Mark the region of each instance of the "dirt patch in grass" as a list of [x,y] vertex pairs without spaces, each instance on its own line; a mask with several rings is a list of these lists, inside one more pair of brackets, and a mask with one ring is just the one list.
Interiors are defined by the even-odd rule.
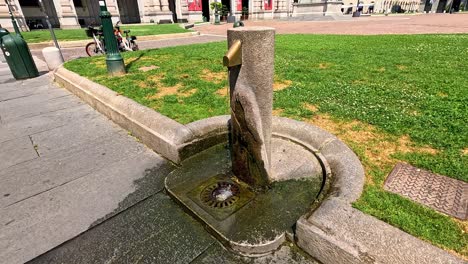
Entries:
[[203,69],[201,74],[201,78],[206,81],[209,82],[219,83],[222,81],[227,79],[227,73],[225,72],[213,72],[207,69]]
[[448,97],[448,94],[447,94],[443,92],[438,92],[437,95],[438,96],[442,98],[444,98]]
[[323,63],[319,63],[319,67],[317,68],[322,69],[327,69],[329,68],[334,64],[326,62],[321,62]]
[[[461,227],[465,233],[468,233],[468,221],[464,221],[454,218],[454,219]],[[467,250],[468,252],[468,247]]]
[[403,65],[396,65],[396,67],[400,70],[406,70],[407,68],[407,66]]
[[364,79],[360,79],[356,80],[354,80],[353,79],[352,84],[365,84],[369,83],[369,81]]
[[104,60],[97,60],[90,63],[94,65],[98,68],[101,68],[106,67],[106,61]]
[[220,89],[219,89],[215,92],[216,94],[221,96],[223,97],[227,97],[229,95],[229,91],[228,87],[224,87]]
[[288,88],[292,83],[292,81],[288,80],[283,80],[279,81],[275,81],[273,85],[273,89],[274,91],[278,91]]
[[468,155],[468,148],[466,148],[462,150],[462,155]]
[[153,75],[152,75],[148,78],[145,80],[140,80],[136,81],[137,86],[143,89],[150,88],[161,87],[165,87],[161,84],[161,80],[166,76],[163,74],[155,74]]
[[284,110],[284,109],[279,108],[277,109],[273,109],[272,111],[272,115],[275,116],[281,116]]
[[161,67],[154,65],[150,65],[152,66],[144,66],[139,68],[140,71],[147,72],[151,70],[158,69]]
[[318,107],[315,105],[307,103],[305,103],[304,102],[303,107],[306,109],[313,112],[317,112],[318,111]]
[[391,137],[379,131],[373,126],[356,120],[349,122],[340,121],[332,119],[328,114],[317,114],[306,121],[322,128],[332,133],[345,142],[350,145],[354,145],[363,146],[365,158],[368,162],[362,162],[366,170],[366,180],[368,184],[374,184],[372,179],[367,172],[371,171],[371,166],[378,166],[382,171],[385,167],[392,166],[400,161],[392,156],[397,153],[426,153],[436,155],[438,150],[426,146],[416,147],[407,135],[396,138]]
[[148,85],[146,81],[139,81],[135,83],[139,86],[137,87],[139,87],[143,89],[148,88]]
[[182,86],[181,84],[177,84],[174,86],[169,86],[158,87],[158,92],[155,94],[147,96],[147,99],[153,100],[154,99],[159,99],[165,96],[171,95],[175,95],[183,97],[187,97],[195,93],[197,89],[191,89],[183,91],[181,91]]
[[[274,84],[273,85],[273,90],[275,91],[279,91],[288,88],[292,83],[293,82],[289,80],[285,80],[279,81],[275,80]],[[217,94],[221,96],[228,96],[229,94],[228,89],[225,88],[227,87],[225,87],[216,91],[216,95]],[[215,79],[218,77],[212,77],[215,75],[212,75],[208,78],[215,78],[213,79],[208,79],[207,75],[202,76],[202,78],[206,81],[208,81],[218,83],[222,81],[221,79]]]

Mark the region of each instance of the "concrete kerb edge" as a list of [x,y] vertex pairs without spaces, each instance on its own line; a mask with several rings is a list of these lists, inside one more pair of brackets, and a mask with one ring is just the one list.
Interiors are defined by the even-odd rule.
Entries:
[[130,132],[150,148],[173,162],[178,163],[181,161],[179,153],[179,146],[189,138],[192,138],[191,131],[181,124],[151,109],[141,105],[130,99],[120,95],[106,87],[93,82],[61,67],[54,72],[55,82],[56,82],[86,102],[95,109],[122,127]]
[[[196,32],[175,33],[171,34],[152,35],[144,36],[137,36],[137,41],[144,41],[159,40],[175,38],[184,38],[196,36],[200,35],[200,33],[196,31]],[[84,50],[85,45],[92,41],[92,39],[83,39],[85,40],[67,41],[59,41],[59,46],[62,48],[66,48],[83,47]],[[55,43],[51,42],[42,42],[38,43],[29,43],[28,45],[31,50],[36,49],[41,49],[47,47],[53,47]]]

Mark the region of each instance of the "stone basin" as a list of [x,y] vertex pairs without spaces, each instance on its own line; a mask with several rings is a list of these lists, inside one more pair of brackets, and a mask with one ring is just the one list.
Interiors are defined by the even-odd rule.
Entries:
[[[221,116],[198,121],[187,125],[197,138],[183,147],[192,154],[182,162],[179,167],[167,176],[165,186],[168,193],[192,215],[204,224],[208,231],[216,237],[229,249],[241,255],[250,256],[259,256],[268,254],[279,248],[286,240],[295,241],[295,225],[298,220],[310,216],[324,198],[333,195],[344,195],[336,184],[340,182],[341,175],[338,166],[335,172],[339,177],[335,179],[330,161],[335,164],[336,157],[352,166],[356,161],[359,166],[355,168],[358,172],[363,169],[354,153],[335,137],[327,132],[311,125],[285,118],[273,117],[271,148],[272,184],[270,189],[262,192],[255,191],[232,174],[228,134],[230,116]],[[240,197],[228,197],[220,203],[216,201],[214,194],[211,201],[205,202],[209,194],[220,193],[215,189],[221,184],[228,186],[235,186],[234,192]],[[334,146],[337,151],[333,156],[322,154],[321,149],[325,150],[330,146]],[[354,178],[355,191],[361,192],[363,178]],[[355,177],[352,171],[347,170],[349,177]]]

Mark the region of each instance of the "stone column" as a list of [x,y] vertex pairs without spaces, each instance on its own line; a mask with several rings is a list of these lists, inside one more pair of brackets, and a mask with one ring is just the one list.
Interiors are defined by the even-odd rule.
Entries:
[[[172,19],[172,13],[169,8],[169,4],[168,0],[142,0],[143,2],[142,6],[144,6],[144,10],[142,13],[142,22],[147,23],[153,22],[156,23],[160,20],[163,19]],[[178,9],[177,6],[177,1],[176,4],[176,9]]]
[[439,0],[433,0],[433,4],[431,9],[431,13],[436,13],[437,11],[437,9],[439,4]]
[[112,16],[112,22],[115,26],[116,21],[120,21],[120,15],[118,6],[117,1],[118,0],[106,0],[106,3],[108,11]]
[[177,17],[178,19],[182,19],[183,17],[182,12],[183,6],[182,1],[186,1],[184,0],[175,0],[176,12]]
[[274,40],[275,32],[273,28],[259,27],[241,27],[228,30],[228,46],[230,47],[237,41],[241,41],[241,65],[229,67],[229,74],[231,109],[231,124],[232,164],[233,172],[239,179],[256,188],[263,188],[269,185],[271,172],[271,136],[274,68]]
[[[26,24],[26,22],[22,11],[18,0],[7,0],[8,3],[13,12],[14,17],[16,18],[17,22],[19,28],[24,31],[28,31],[29,30]],[[9,13],[8,7],[5,1],[0,1],[0,25],[5,28],[12,31],[13,29],[13,25],[12,25]]]
[[161,11],[165,12],[169,12],[170,11],[169,6],[168,0],[160,0]]
[[140,19],[142,23],[145,23],[144,19],[145,11],[146,11],[146,7],[145,0],[139,0],[137,1],[138,5]]
[[80,28],[76,12],[74,5],[73,0],[53,0],[57,15],[60,25],[60,27],[64,29],[75,28]]
[[235,16],[237,11],[237,1],[235,0],[230,0],[230,5],[231,9],[230,11],[232,16]]
[[153,0],[139,0],[143,2],[142,6],[144,6],[145,7],[141,10],[139,11],[142,11],[142,16],[141,18],[143,23],[150,23],[153,15],[155,14],[154,5]]

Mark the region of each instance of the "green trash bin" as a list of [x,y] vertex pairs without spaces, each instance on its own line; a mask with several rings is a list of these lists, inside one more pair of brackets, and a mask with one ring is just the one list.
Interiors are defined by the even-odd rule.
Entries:
[[1,48],[7,63],[15,79],[22,79],[33,78],[39,76],[38,71],[31,54],[26,42],[19,36],[10,34],[5,28],[0,28],[0,48]]

